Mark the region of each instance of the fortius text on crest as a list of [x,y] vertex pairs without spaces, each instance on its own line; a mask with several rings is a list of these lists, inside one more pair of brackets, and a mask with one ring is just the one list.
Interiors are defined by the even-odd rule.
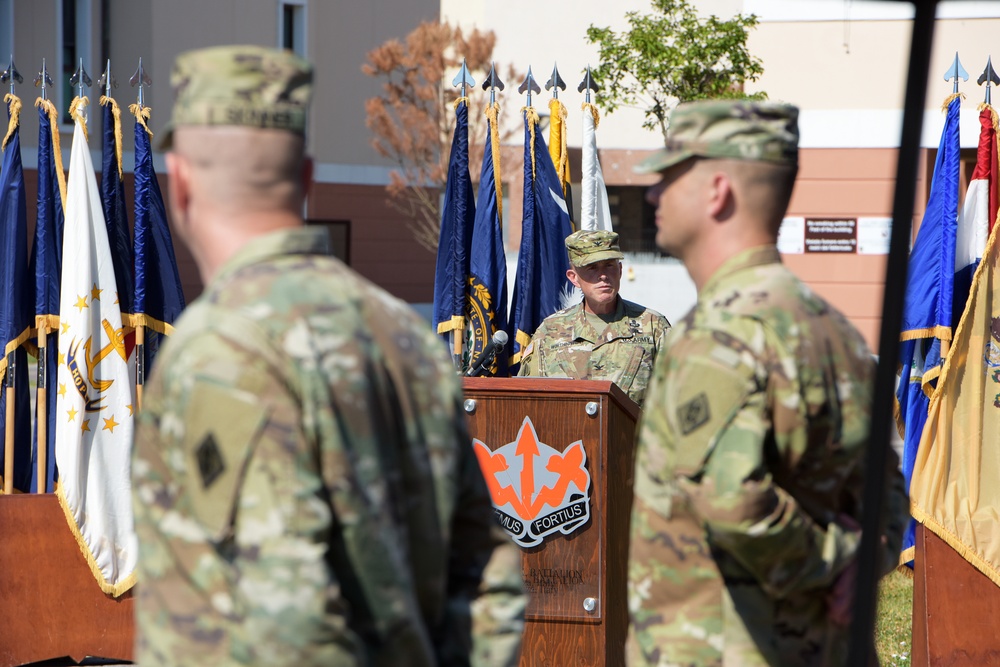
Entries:
[[498,519],[517,544],[523,547],[536,546],[555,533],[568,535],[585,525],[590,517],[590,497],[591,477],[586,468],[586,454],[582,441],[575,441],[562,452],[539,441],[534,426],[529,417],[525,417],[515,440],[492,451],[484,442],[474,438],[473,446],[488,486]]

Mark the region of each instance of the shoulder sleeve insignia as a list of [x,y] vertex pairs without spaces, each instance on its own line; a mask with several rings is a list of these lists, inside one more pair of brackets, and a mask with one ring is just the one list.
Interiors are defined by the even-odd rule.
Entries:
[[708,422],[710,418],[709,404],[706,392],[702,392],[678,408],[677,416],[681,429],[682,435],[687,435]]
[[203,488],[206,489],[212,485],[225,470],[226,466],[214,437],[209,432],[197,447],[195,453]]
[[534,341],[532,341],[524,350],[522,354],[522,359],[528,356],[532,353],[533,349]]

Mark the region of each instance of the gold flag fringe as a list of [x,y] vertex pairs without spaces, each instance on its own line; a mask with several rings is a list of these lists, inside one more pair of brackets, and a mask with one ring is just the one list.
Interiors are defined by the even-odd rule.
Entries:
[[521,107],[521,111],[529,125],[530,137],[530,151],[532,162],[532,179],[535,180],[535,135],[536,127],[539,121],[539,117],[533,106],[529,107]]
[[501,162],[501,151],[498,124],[498,120],[500,108],[499,103],[495,103],[488,105],[485,111],[489,125],[495,185],[497,199],[498,217],[501,229],[503,228],[502,193]]
[[137,574],[134,570],[129,576],[116,584],[107,581],[102,571],[78,527],[73,511],[60,484],[56,480],[55,487],[56,495],[69,527],[78,546],[99,586],[104,593],[116,599],[135,586],[137,579]]
[[456,110],[461,103],[465,102],[467,106],[471,103],[467,96],[463,96],[456,99],[453,103],[453,108]]
[[121,116],[120,108],[116,101],[112,98],[102,95],[99,99],[100,106],[110,106],[114,118],[115,150],[119,178],[123,178],[122,153],[122,136],[120,114]]
[[585,102],[581,105],[581,109],[585,110],[589,110],[592,116],[594,123],[595,130],[599,126],[600,118],[599,111],[595,104]]
[[89,99],[85,97],[76,96],[70,104],[69,113],[81,125],[85,139],[89,144],[89,136],[85,114],[85,109],[89,104]]
[[56,174],[60,190],[61,203],[65,211],[66,191],[66,178],[63,168],[60,141],[58,113],[53,103],[49,100],[41,98],[36,98],[35,106],[45,111],[49,119],[52,138],[52,148]]
[[0,149],[5,150],[9,141],[12,137],[19,124],[19,117],[22,106],[21,100],[15,95],[11,93],[6,93],[3,99],[5,103],[9,105],[10,118],[7,131],[5,137],[0,145]]
[[151,114],[151,107],[141,107],[137,104],[133,104],[129,106],[130,112],[135,116],[136,122],[140,124],[151,138],[153,137],[153,133],[148,127],[147,122],[150,118]]

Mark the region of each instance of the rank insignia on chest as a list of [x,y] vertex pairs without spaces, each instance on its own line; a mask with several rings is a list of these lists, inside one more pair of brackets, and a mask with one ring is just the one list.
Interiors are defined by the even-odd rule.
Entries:
[[687,435],[708,422],[710,418],[709,402],[706,393],[702,392],[678,408],[677,415],[678,420],[681,429],[682,435]]

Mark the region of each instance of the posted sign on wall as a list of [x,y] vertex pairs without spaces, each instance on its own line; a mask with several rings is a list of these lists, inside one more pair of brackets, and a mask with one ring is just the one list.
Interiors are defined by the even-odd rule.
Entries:
[[857,218],[805,218],[804,232],[805,236],[805,253],[855,253],[857,248]]
[[778,237],[778,249],[783,254],[824,253],[876,254],[888,254],[888,246],[891,223],[891,218],[834,218],[788,217],[783,220]]

